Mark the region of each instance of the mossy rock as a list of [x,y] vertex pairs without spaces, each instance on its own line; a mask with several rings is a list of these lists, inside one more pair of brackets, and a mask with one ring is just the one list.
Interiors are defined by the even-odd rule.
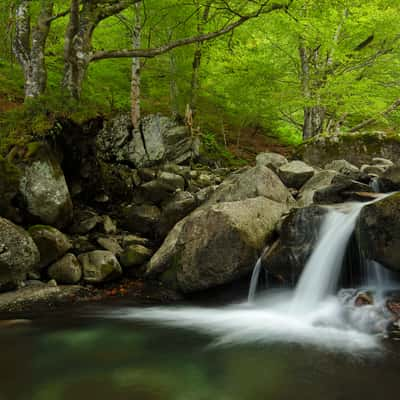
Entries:
[[20,177],[21,175],[19,170],[13,163],[6,159],[0,156],[0,215],[10,218],[13,214],[14,206],[13,208],[12,202],[18,192]]

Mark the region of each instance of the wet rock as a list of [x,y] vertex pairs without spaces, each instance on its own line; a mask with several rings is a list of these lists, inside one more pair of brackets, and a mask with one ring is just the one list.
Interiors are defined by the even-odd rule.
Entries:
[[340,173],[341,174],[349,177],[356,180],[359,179],[360,173],[360,169],[356,166],[352,164],[347,161],[342,159],[343,160],[335,160],[325,165],[324,169],[329,170],[334,170]]
[[293,161],[288,163],[281,166],[278,171],[279,176],[285,185],[292,188],[299,189],[311,178],[312,178],[315,172],[313,168],[301,161]]
[[357,181],[352,180],[350,177],[343,175],[338,175],[333,178],[331,185],[323,187],[315,192],[313,199],[315,203],[322,204],[326,204],[341,203],[349,200],[353,200],[359,197],[354,193],[361,192],[372,192],[373,190],[370,186]]
[[41,269],[46,267],[58,260],[68,252],[72,247],[71,241],[61,232],[53,227],[42,225],[36,225],[31,227],[28,231],[38,248],[40,253],[40,261],[39,268]]
[[45,224],[53,226],[60,229],[68,225],[71,221],[73,213],[71,197],[67,186],[63,172],[56,158],[47,146],[40,143],[31,143],[30,156],[21,165],[22,173],[19,185],[19,190],[23,198],[26,208],[30,215]]
[[280,238],[262,257],[262,264],[264,268],[281,282],[294,286],[302,272],[306,263],[312,252],[318,239],[321,225],[324,217],[327,213],[327,209],[320,206],[313,205],[308,207],[299,209],[292,210],[288,216],[283,221],[280,231]]
[[161,215],[161,211],[158,207],[151,205],[145,204],[140,206],[130,205],[123,208],[122,212],[123,216],[123,220],[121,222],[128,231],[146,235],[147,234],[154,235],[157,229],[158,224],[160,220]]
[[273,153],[270,152],[266,153],[261,153],[257,155],[256,160],[257,165],[266,167],[276,172],[278,171],[280,167],[288,163],[288,160],[283,156],[277,153]]
[[273,233],[282,215],[287,210],[286,206],[262,197],[240,201],[211,205],[197,210],[176,224],[165,240],[162,246],[155,254],[147,265],[147,275],[153,276],[157,275],[168,285],[176,287],[185,292],[193,292],[228,283],[250,272],[258,256]]
[[0,217],[0,291],[11,289],[15,287],[19,281],[24,280],[28,272],[35,271],[39,264],[40,258],[39,250],[31,237],[26,231],[9,221]]
[[140,266],[146,263],[151,257],[153,253],[151,250],[141,245],[134,244],[125,248],[119,259],[121,264],[124,269],[129,269]]
[[255,167],[233,173],[222,182],[204,205],[210,205],[225,202],[231,202],[249,199],[251,198],[262,197],[278,202],[287,204],[295,202],[290,193],[276,174],[268,168],[260,166]]
[[382,200],[364,207],[361,212],[357,225],[356,230],[358,241],[364,253],[368,258],[377,262],[395,271],[400,271],[400,224],[398,216],[400,215],[400,194],[394,194]]
[[50,266],[48,270],[48,274],[50,278],[55,280],[59,284],[74,284],[79,282],[81,278],[82,274],[81,266],[77,258],[72,254],[66,254],[63,258],[58,261]]
[[83,254],[78,257],[78,259],[82,266],[83,276],[83,280],[88,283],[99,283],[104,282],[111,281],[118,278],[122,275],[122,269],[117,259],[111,252],[107,251],[96,250],[92,252]]

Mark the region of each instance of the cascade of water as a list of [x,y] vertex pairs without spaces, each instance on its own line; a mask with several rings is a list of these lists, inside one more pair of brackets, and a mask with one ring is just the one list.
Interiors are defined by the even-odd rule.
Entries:
[[262,266],[262,261],[261,256],[257,261],[252,274],[248,296],[248,302],[250,303],[254,301],[255,296],[257,289],[259,278],[260,273]]
[[364,204],[357,202],[352,208],[348,214],[346,214],[333,210],[328,213],[322,227],[320,239],[316,245],[315,249],[306,265],[295,290],[291,306],[291,310],[296,313],[312,312],[322,300],[328,296],[334,294],[339,278],[347,244],[353,232],[359,214]]
[[370,186],[375,193],[380,193],[380,188],[379,179],[377,178],[373,178],[371,181]]

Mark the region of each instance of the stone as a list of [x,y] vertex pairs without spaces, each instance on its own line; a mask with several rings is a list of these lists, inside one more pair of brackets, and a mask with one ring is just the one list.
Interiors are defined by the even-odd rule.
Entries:
[[92,284],[112,281],[118,278],[122,275],[122,269],[116,257],[111,252],[107,251],[96,250],[88,253],[81,254],[78,259],[82,266],[83,278],[84,281]]
[[169,118],[159,115],[149,115],[142,118],[140,129],[132,129],[132,127],[129,114],[120,114],[106,123],[97,136],[96,145],[100,156],[105,160],[125,163],[129,163],[136,168],[150,167],[168,161],[174,163],[179,164],[198,156],[198,139],[192,136],[186,126],[180,125]]
[[362,183],[351,179],[350,177],[343,175],[336,175],[333,179],[331,184],[327,186],[323,187],[315,192],[313,199],[315,203],[321,204],[325,204],[342,203],[349,200],[359,199],[358,192],[373,192],[372,188],[368,185]]
[[280,236],[277,242],[267,251],[262,256],[262,265],[278,282],[287,284],[291,286],[295,285],[303,270],[306,263],[312,252],[319,237],[319,233],[324,217],[327,213],[327,209],[320,206],[312,205],[308,207],[292,210],[288,216],[283,221],[280,231]]
[[112,238],[108,237],[101,237],[97,239],[97,243],[105,250],[109,251],[115,255],[121,254],[123,250],[121,246],[119,245],[118,241]]
[[315,173],[315,175],[304,184],[299,193],[297,203],[299,207],[306,207],[312,204],[313,202],[314,195],[316,191],[331,184],[333,180],[338,174],[338,172],[331,170],[323,170]]
[[380,165],[389,167],[394,165],[394,164],[391,160],[379,157],[374,157],[372,160],[373,164],[376,165]]
[[82,276],[81,266],[78,260],[75,255],[68,253],[62,258],[58,261],[50,266],[48,270],[48,274],[50,278],[55,280],[59,284],[75,284],[79,282]]
[[263,166],[269,168],[275,172],[277,172],[281,166],[282,166],[288,163],[288,161],[285,157],[280,154],[276,153],[269,152],[265,153],[261,153],[256,156],[256,164],[260,166]]
[[221,183],[204,205],[210,205],[222,202],[230,202],[244,200],[259,197],[264,197],[280,203],[289,204],[294,203],[294,200],[290,193],[276,174],[268,168],[259,166],[243,170],[232,174]]
[[144,204],[139,206],[133,205],[128,205],[122,209],[123,219],[121,222],[126,229],[131,232],[142,234],[155,234],[159,222],[161,217],[161,212],[159,208],[153,205]]
[[40,252],[40,261],[39,268],[41,269],[46,267],[63,257],[72,247],[72,244],[68,237],[57,229],[50,226],[40,225],[31,226],[28,231]]
[[389,192],[396,191],[400,190],[400,165],[396,165],[388,168],[383,175],[379,178],[378,183],[379,181],[379,187],[382,192]]
[[364,207],[361,212],[357,224],[356,231],[358,243],[366,257],[377,262],[394,271],[400,271],[400,223],[399,219],[400,211],[400,194],[397,193]]
[[22,173],[19,185],[19,190],[26,205],[26,209],[32,217],[47,225],[50,225],[60,229],[67,226],[71,222],[73,214],[73,209],[72,202],[63,172],[56,158],[47,145],[36,143],[32,143],[29,145],[36,148],[30,152],[34,153],[21,165]]
[[167,285],[177,288],[186,293],[198,291],[225,284],[233,281],[249,273],[252,269],[257,258],[274,232],[276,227],[282,216],[287,210],[287,206],[263,197],[259,197],[240,201],[211,205],[198,209],[175,225],[160,248],[151,259],[146,268],[146,276],[158,276]]
[[124,269],[129,269],[140,266],[144,264],[152,257],[153,251],[141,245],[133,244],[124,249],[123,253],[121,254],[119,259],[121,264]]
[[144,201],[153,203],[154,204],[158,204],[171,198],[176,191],[176,187],[175,187],[161,179],[157,179],[146,183],[140,186],[140,187]]
[[138,244],[144,246],[148,246],[150,243],[151,242],[147,239],[136,235],[130,234],[126,235],[123,235],[122,238],[122,247],[125,248],[133,244]]
[[217,185],[213,185],[199,190],[195,193],[195,197],[197,205],[200,205],[209,200],[211,196],[216,190],[218,187]]
[[185,179],[181,176],[170,172],[166,172],[164,171],[160,173],[159,172],[158,179],[163,185],[170,188],[170,191],[174,192],[178,189],[183,190],[185,186]]
[[284,184],[288,187],[299,189],[311,178],[312,178],[315,172],[314,168],[301,161],[293,161],[288,163],[281,166],[278,170],[278,174]]
[[24,280],[28,273],[36,270],[40,260],[40,254],[38,248],[29,234],[24,230],[6,219],[0,217],[0,291],[11,289],[17,286],[18,282]]
[[117,231],[117,226],[115,222],[107,215],[104,215],[103,218],[103,232],[106,234],[115,234]]
[[350,177],[353,179],[357,180],[359,178],[360,174],[360,169],[356,166],[352,164],[345,160],[335,160],[325,165],[324,169],[329,170],[334,170],[338,172],[343,175]]
[[181,191],[176,193],[174,197],[168,202],[163,205],[159,224],[158,229],[160,236],[165,236],[172,228],[177,222],[186,216],[196,208],[197,204],[196,199],[192,193]]
[[381,175],[387,170],[388,166],[382,165],[369,165],[365,164],[361,166],[360,171],[365,174],[377,176],[379,176]]
[[99,225],[103,223],[103,219],[93,211],[89,210],[81,210],[75,213],[73,225],[70,227],[69,231],[74,234],[86,234],[91,232]]

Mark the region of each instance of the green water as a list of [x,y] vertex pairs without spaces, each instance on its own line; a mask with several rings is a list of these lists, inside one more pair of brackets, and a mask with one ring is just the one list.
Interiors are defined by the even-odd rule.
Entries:
[[73,312],[66,315],[57,315],[25,324],[0,328],[0,400],[11,400],[117,400],[128,399],[151,400],[238,400],[282,399],[311,400],[383,399],[398,398],[398,380],[400,369],[400,349],[392,345],[378,352],[358,354],[347,354],[329,352],[299,345],[259,344],[240,345],[231,347],[210,347],[211,337],[189,331],[133,322],[109,320],[97,317],[77,316]]

